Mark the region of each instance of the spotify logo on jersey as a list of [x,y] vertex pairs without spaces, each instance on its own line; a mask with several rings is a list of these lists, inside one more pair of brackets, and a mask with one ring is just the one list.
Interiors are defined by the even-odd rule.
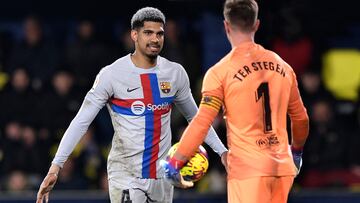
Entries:
[[131,106],[131,111],[136,115],[140,115],[144,113],[145,111],[145,104],[141,101],[136,101],[132,103]]

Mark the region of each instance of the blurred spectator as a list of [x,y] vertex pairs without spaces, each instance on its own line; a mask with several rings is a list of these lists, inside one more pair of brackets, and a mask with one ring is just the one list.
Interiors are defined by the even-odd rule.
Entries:
[[345,158],[347,145],[346,144],[347,136],[343,134],[337,127],[333,107],[327,100],[321,100],[314,103],[312,107],[312,112],[310,115],[310,134],[304,153],[304,165],[303,172],[304,178],[303,185],[309,187],[326,187],[338,185],[346,185],[345,179],[341,183],[335,175],[332,179],[328,178],[319,178],[319,173],[324,174],[329,171],[335,172],[336,171],[340,171],[347,167],[347,161]]
[[17,44],[11,56],[9,63],[9,71],[10,73],[19,68],[25,68],[29,74],[32,79],[32,87],[36,90],[40,90],[46,86],[46,84],[51,77],[53,73],[56,69],[59,63],[58,58],[58,53],[56,47],[45,39],[43,32],[43,28],[41,22],[36,16],[30,16],[25,18],[23,26],[24,38],[21,42]]
[[21,151],[18,153],[22,154],[24,161],[23,160],[23,165],[21,168],[25,170],[26,169],[27,174],[34,175],[43,174],[45,169],[50,163],[49,159],[48,154],[41,154],[39,149],[43,147],[39,145],[38,146],[37,137],[37,133],[33,127],[27,125],[22,127],[22,143],[21,147],[22,147]]
[[307,70],[309,69],[310,63],[312,63],[313,48],[313,44],[309,38],[303,35],[303,29],[300,20],[294,15],[294,11],[290,8],[283,8],[280,12],[283,22],[283,26],[280,26],[280,30],[279,37],[275,38],[273,42],[273,50],[281,56],[294,70],[297,75],[300,76]]
[[5,126],[4,133],[4,138],[3,138],[1,143],[4,155],[3,156],[3,162],[1,170],[1,174],[8,174],[13,170],[20,168],[23,164],[23,160],[24,158],[21,153],[19,153],[22,149],[22,140],[21,142],[22,136],[22,127],[20,123],[16,122],[10,122]]
[[28,186],[27,178],[24,172],[19,170],[14,170],[9,174],[6,186],[6,190],[7,190],[12,193],[19,193],[25,190],[29,189]]
[[55,73],[52,79],[52,85],[49,91],[44,94],[40,102],[40,105],[42,110],[38,116],[41,117],[41,122],[43,130],[48,130],[53,135],[54,141],[60,140],[67,127],[78,110],[80,108],[82,99],[80,96],[79,91],[75,86],[74,78],[71,72],[64,70],[60,70]]
[[185,51],[183,46],[185,45],[183,41],[181,43],[179,34],[181,33],[181,29],[180,28],[175,20],[170,19],[165,23],[167,23],[165,27],[165,36],[166,40],[164,46],[163,53],[164,57],[179,63],[182,64],[185,62]]
[[178,22],[172,19],[168,19],[166,23],[165,30],[165,41],[164,45],[163,50],[160,54],[164,57],[175,62],[180,63],[184,67],[188,74],[190,81],[191,89],[194,89],[196,82],[201,75],[201,60],[199,48],[196,43],[195,37],[195,33],[193,31],[191,34],[193,38],[186,36],[188,38],[184,39],[182,38],[185,37],[180,35],[184,33]]
[[[3,174],[7,174],[14,170],[18,169],[26,171],[30,175],[35,178],[41,173],[43,173],[44,168],[46,168],[49,164],[48,154],[41,154],[40,151],[41,146],[38,145],[37,140],[36,133],[35,129],[30,126],[24,126],[16,122],[11,122],[6,125],[5,130],[5,136],[2,147],[4,152],[4,162],[2,170]],[[39,184],[36,181],[35,184]]]
[[311,120],[311,129],[310,127],[311,134],[308,145],[308,156],[309,165],[313,168],[324,169],[343,168],[347,165],[344,159],[346,144],[346,137],[336,128],[333,107],[328,101],[324,100],[320,100],[313,104],[312,108],[312,112],[310,116]]
[[325,89],[320,75],[318,72],[309,70],[305,72],[300,76],[299,81],[299,87],[302,98],[305,105],[305,106],[309,108],[307,109],[310,114],[311,114],[313,104],[320,99],[329,101],[329,102],[333,103],[335,100],[331,93]]
[[36,124],[38,120],[36,116],[34,116],[36,111],[36,103],[37,103],[35,94],[30,87],[30,79],[26,70],[24,69],[15,69],[12,74],[10,83],[6,86],[4,91],[0,95],[0,119],[1,123],[0,126],[5,123],[9,121],[17,121],[30,124]]
[[117,43],[115,43],[115,47],[114,47],[116,51],[115,50],[116,54],[115,59],[126,55],[134,52],[134,44],[130,36],[131,29],[128,29],[122,32],[121,33],[119,37],[116,37],[119,39],[115,39]]
[[66,64],[73,69],[76,84],[82,88],[83,92],[87,92],[91,87],[96,75],[102,67],[104,67],[112,59],[109,48],[107,48],[104,44],[100,42],[96,35],[95,26],[93,22],[89,20],[84,20],[78,23],[76,34],[76,40],[67,45],[65,52]]

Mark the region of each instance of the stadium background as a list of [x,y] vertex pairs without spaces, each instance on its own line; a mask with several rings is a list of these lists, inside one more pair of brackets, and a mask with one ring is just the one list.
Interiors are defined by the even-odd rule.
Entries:
[[[33,202],[39,185],[49,166],[63,132],[76,113],[84,96],[91,85],[99,69],[131,51],[132,47],[127,34],[132,14],[143,6],[159,7],[167,17],[165,46],[161,55],[184,65],[190,77],[193,94],[198,101],[200,84],[204,72],[231,49],[222,27],[222,0],[117,1],[24,1],[14,0],[3,2],[0,7],[0,202]],[[359,127],[360,47],[360,16],[355,5],[348,1],[335,2],[302,0],[281,0],[271,1],[259,0],[261,25],[256,37],[257,42],[276,52],[292,65],[297,74],[301,92],[311,120],[310,136],[305,148],[303,169],[294,186],[288,202],[360,202],[360,131]],[[102,110],[60,174],[59,180],[50,198],[56,202],[107,202],[106,167],[106,157],[109,149],[112,133],[109,117],[106,111]],[[210,150],[210,170],[206,177],[191,190],[176,190],[174,202],[226,202],[226,187],[224,171],[217,156]],[[175,110],[173,116],[173,141],[177,140],[187,123]],[[220,117],[213,123],[219,135],[225,142],[225,127]]]

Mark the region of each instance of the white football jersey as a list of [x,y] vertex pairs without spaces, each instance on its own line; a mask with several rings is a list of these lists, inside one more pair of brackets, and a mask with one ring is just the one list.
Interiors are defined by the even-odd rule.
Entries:
[[[147,69],[137,67],[133,64],[130,54],[117,60],[112,64],[102,69],[97,76],[93,86],[86,96],[81,108],[65,133],[53,162],[61,167],[100,109],[106,104],[110,114],[115,133],[113,139],[111,150],[108,159],[108,170],[109,178],[113,177],[126,176],[141,178],[149,178],[154,179],[163,177],[162,170],[159,161],[165,157],[171,145],[171,138],[170,119],[171,109],[175,103],[179,110],[189,122],[197,112],[197,106],[193,99],[189,85],[189,80],[186,72],[180,64],[172,62],[160,56],[157,57],[157,66]],[[226,149],[212,129],[207,137],[206,142],[219,154],[223,153]]]
[[110,65],[101,70],[92,89],[85,98],[101,106],[106,102],[112,121],[115,133],[113,139],[112,147],[108,159],[108,172],[110,173],[119,171],[128,173],[134,176],[144,178],[156,178],[160,175],[156,173],[160,170],[159,160],[164,158],[171,144],[170,114],[173,103],[179,101],[188,99],[192,97],[189,87],[189,81],[186,73],[182,66],[176,63],[169,61],[162,57],[158,57],[157,64],[155,67],[149,69],[139,68],[133,65],[130,54],[119,59]]

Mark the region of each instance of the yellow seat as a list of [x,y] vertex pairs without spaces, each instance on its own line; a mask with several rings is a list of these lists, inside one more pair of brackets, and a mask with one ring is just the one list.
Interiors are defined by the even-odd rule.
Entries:
[[332,92],[337,99],[354,101],[358,101],[358,93],[360,85],[360,51],[355,49],[333,49],[324,54],[323,60],[323,70],[322,74],[325,86],[328,90]]

